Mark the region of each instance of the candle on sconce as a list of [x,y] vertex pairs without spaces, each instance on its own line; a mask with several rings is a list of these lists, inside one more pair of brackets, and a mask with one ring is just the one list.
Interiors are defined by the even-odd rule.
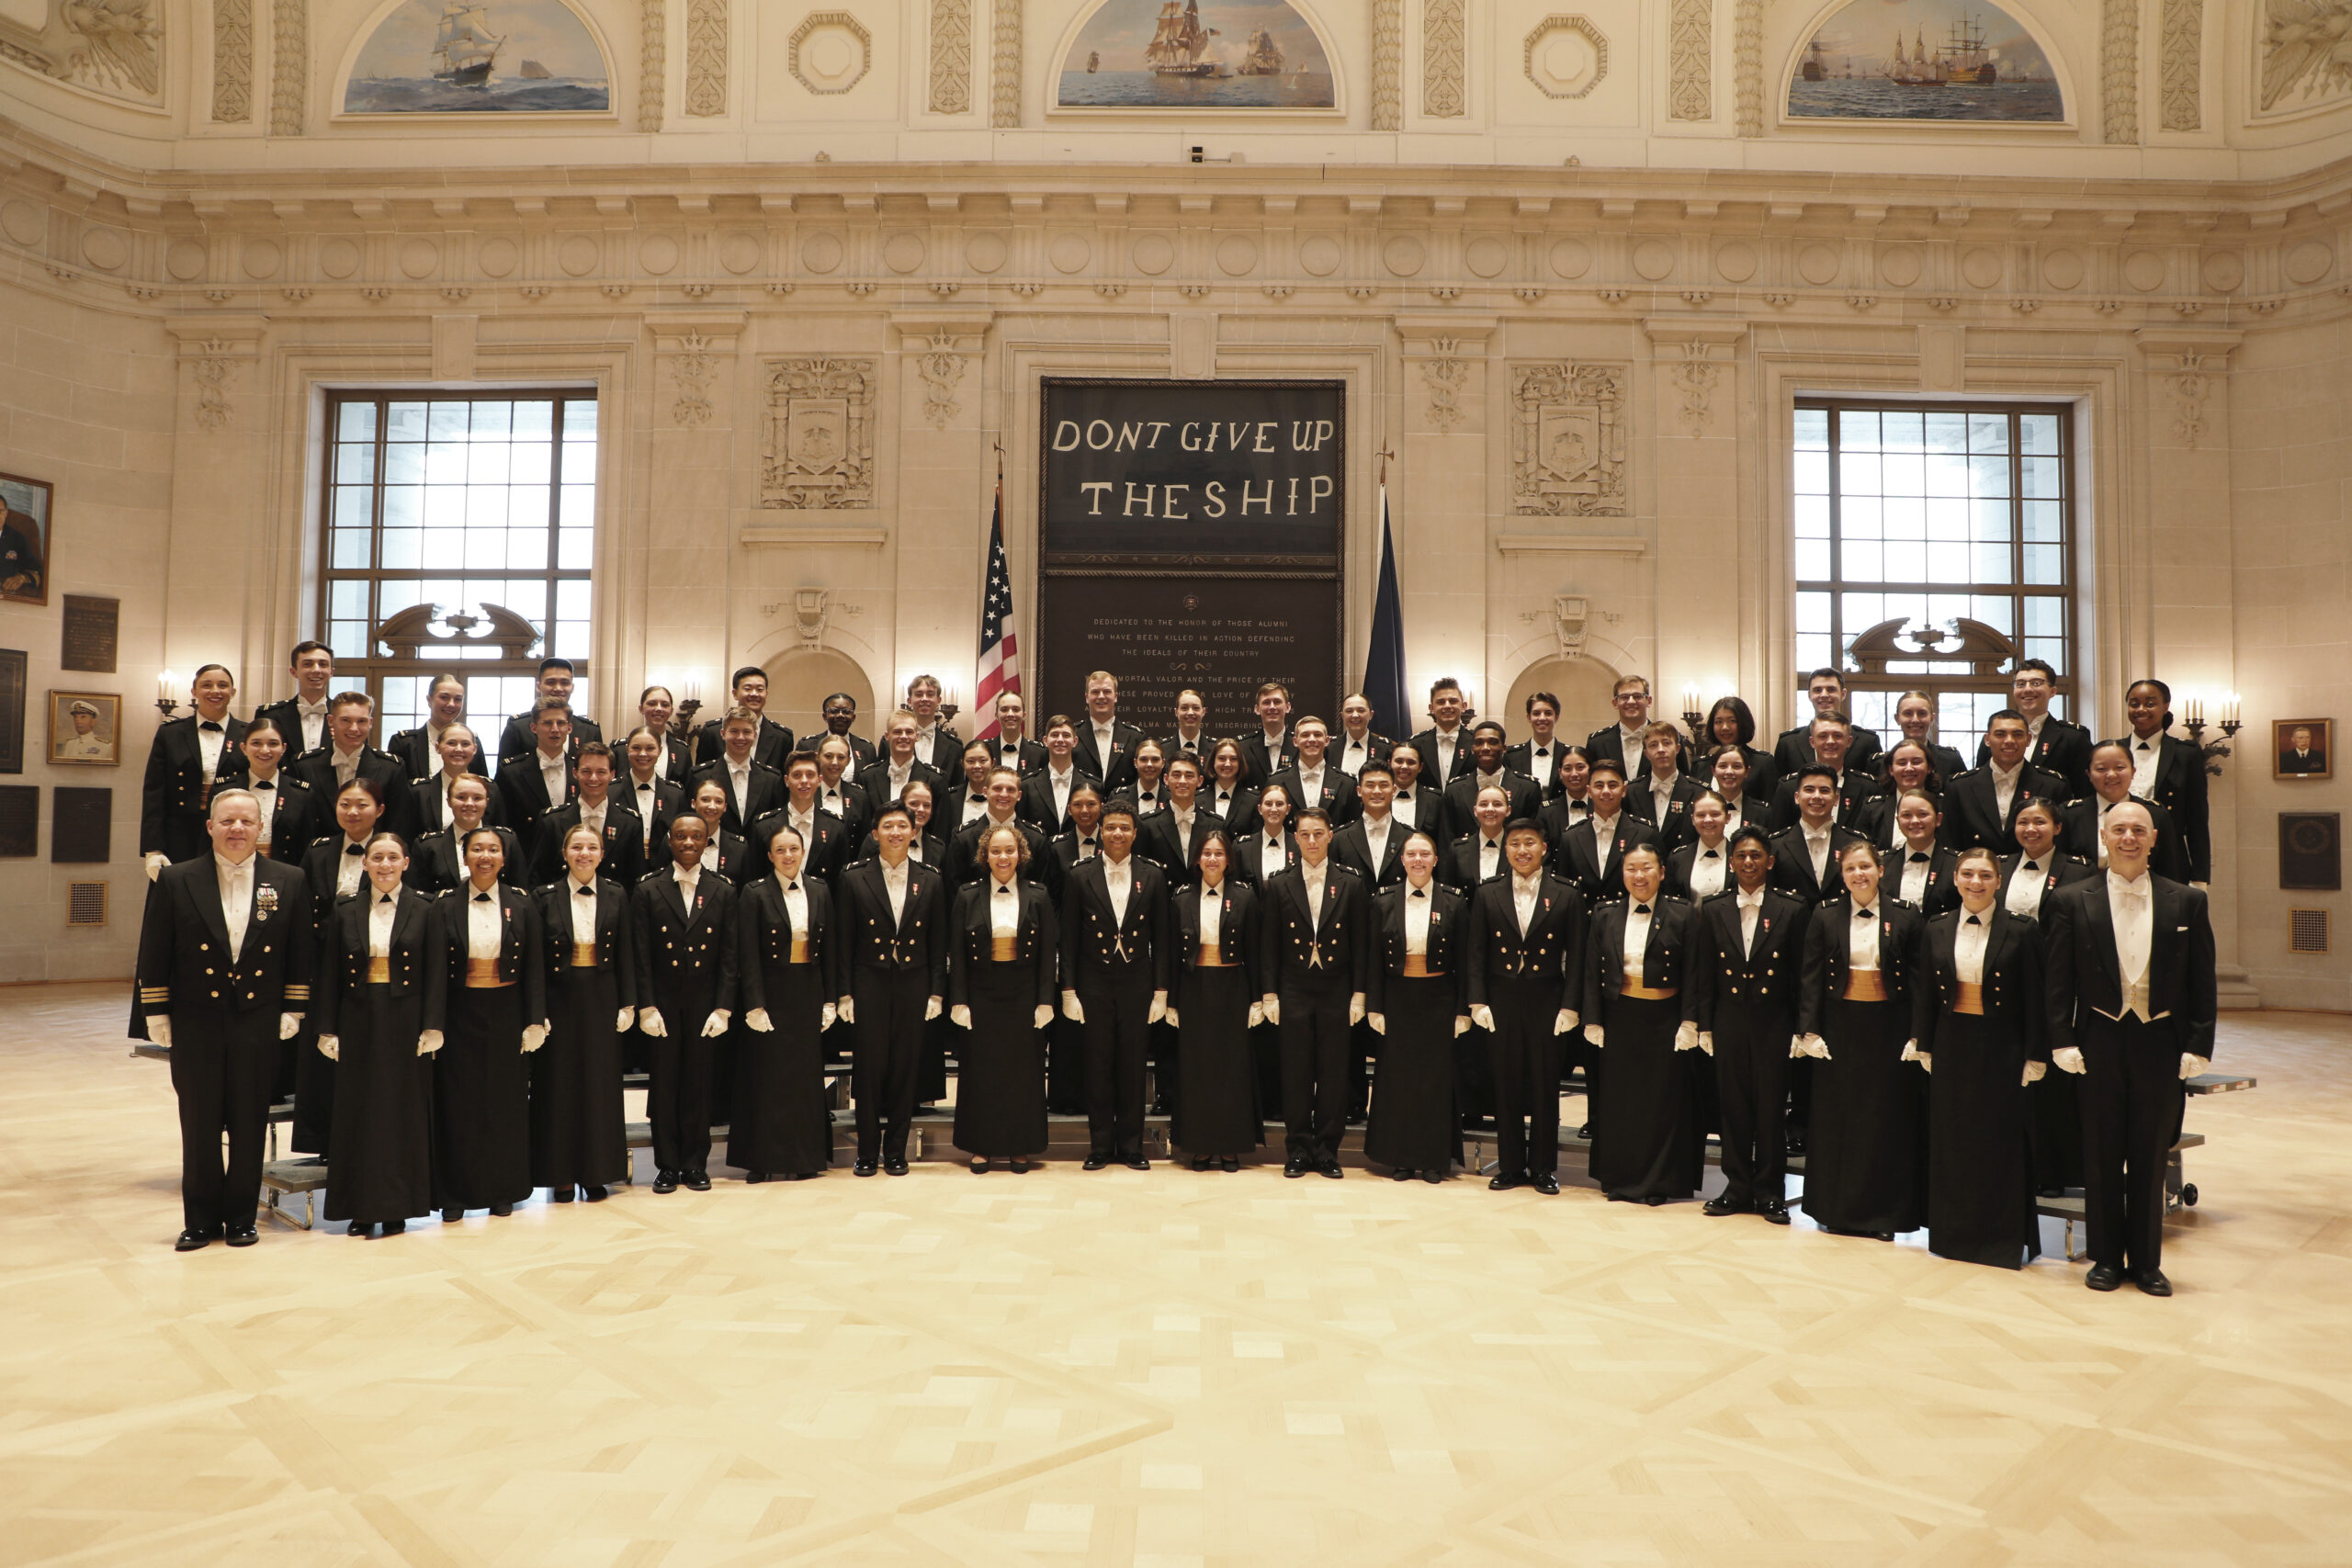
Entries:
[[2224,724],[2236,725],[2241,721],[2241,703],[2240,694],[2233,691],[2227,694],[2226,705],[2222,716]]
[[680,684],[682,689],[681,701],[699,705],[701,700],[701,682],[698,675],[689,674],[682,678]]
[[2187,726],[2192,729],[2202,728],[2203,716],[2201,697],[2192,694],[2188,697],[2185,704]]
[[180,677],[173,671],[167,668],[159,671],[155,705],[165,719],[174,717],[179,703],[176,695],[180,683]]

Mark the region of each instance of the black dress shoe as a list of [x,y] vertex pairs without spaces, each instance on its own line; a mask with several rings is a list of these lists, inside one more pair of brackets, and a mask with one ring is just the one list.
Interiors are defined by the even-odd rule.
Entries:
[[877,1167],[874,1161],[860,1159],[854,1165],[854,1175],[862,1178],[871,1177],[876,1174]]
[[711,1181],[706,1170],[696,1169],[684,1174],[682,1179],[683,1183],[688,1190],[699,1192],[706,1192],[711,1190]]
[[1209,1156],[1194,1156],[1191,1162],[1191,1168],[1195,1172],[1207,1172],[1211,1168],[1212,1161]]
[[464,1210],[460,1207],[446,1207],[441,1210],[441,1219],[444,1224],[460,1223],[464,1217]]
[[181,1232],[175,1244],[175,1250],[180,1252],[190,1252],[201,1249],[222,1235],[220,1229],[191,1229]]
[[908,1175],[910,1168],[904,1155],[888,1157],[884,1163],[885,1173],[894,1178]]
[[652,1185],[652,1191],[658,1195],[667,1195],[673,1193],[677,1190],[678,1182],[677,1174],[666,1169],[657,1170],[656,1179]]
[[[2138,1271],[2134,1277],[2139,1289],[2147,1295],[2157,1297],[2170,1297],[2173,1293],[2173,1289],[2168,1280],[2159,1269],[2150,1269]],[[231,1245],[236,1245],[232,1232]]]
[[1302,1156],[1293,1156],[1286,1160],[1283,1169],[1283,1174],[1286,1179],[1302,1179],[1310,1168],[1309,1162]]
[[601,1185],[586,1185],[581,1190],[586,1201],[598,1202],[605,1201],[610,1193],[608,1188]]
[[1669,1201],[1666,1195],[1652,1195],[1643,1200],[1647,1205],[1652,1207],[1662,1206]]
[[1337,1159],[1330,1159],[1320,1163],[1317,1168],[1318,1174],[1329,1179],[1343,1179],[1344,1173]]
[[554,1203],[568,1203],[574,1201],[575,1193],[575,1186],[569,1184],[550,1189],[549,1201]]
[[1495,1177],[1491,1178],[1488,1184],[1490,1190],[1503,1191],[1514,1189],[1521,1184],[1521,1178],[1514,1173],[1498,1173]]
[[1791,1218],[1785,1204],[1767,1200],[1758,1203],[1756,1212],[1772,1224],[1785,1226],[1791,1224]]
[[1124,1157],[1120,1162],[1125,1168],[1136,1171],[1148,1172],[1150,1168],[1149,1160],[1139,1155]]
[[345,1234],[348,1237],[357,1239],[367,1239],[373,1227],[369,1224],[355,1221],[351,1223]]
[[974,1175],[986,1175],[989,1168],[989,1161],[984,1157],[975,1157],[969,1163],[969,1168]]
[[2112,1292],[2120,1288],[2124,1280],[2124,1273],[2120,1268],[2107,1265],[2095,1265],[2087,1272],[2085,1281],[2087,1288],[2099,1292]]
[[1421,1179],[1428,1184],[1441,1184],[1445,1179],[1445,1172],[1435,1169],[1430,1169],[1420,1173]]
[[1593,1138],[1591,1124],[1588,1122],[1577,1128],[1576,1135],[1580,1140],[1589,1141]]
[[506,1202],[495,1202],[490,1205],[489,1212],[492,1217],[511,1217],[514,1211],[513,1204]]
[[1392,1181],[1406,1181],[1411,1179],[1415,1173],[1411,1170],[1404,1168],[1394,1168],[1390,1173]]
[[1083,1162],[1082,1169],[1089,1172],[1099,1171],[1105,1168],[1110,1162],[1109,1156],[1101,1154],[1090,1153]]
[[1711,1217],[1721,1217],[1747,1212],[1747,1206],[1727,1196],[1721,1196],[1706,1202],[1702,1208],[1702,1213]]
[[225,1226],[224,1238],[230,1247],[250,1247],[257,1244],[258,1235],[256,1226],[253,1224]]
[[1010,1162],[1009,1168],[1012,1173],[1018,1175],[1026,1174],[1032,1168],[1032,1162],[1024,1159],[1016,1159]]
[[1537,1174],[1531,1179],[1530,1184],[1541,1194],[1547,1196],[1557,1196],[1560,1190],[1556,1174],[1546,1172]]
[[764,1184],[773,1179],[767,1172],[752,1170],[747,1172],[743,1179],[746,1184]]
[[387,1237],[404,1234],[406,1224],[405,1219],[395,1219],[384,1223],[381,1228],[380,1235]]
[[1238,1156],[1224,1156],[1219,1163],[1221,1171],[1225,1173],[1237,1173],[1239,1168]]

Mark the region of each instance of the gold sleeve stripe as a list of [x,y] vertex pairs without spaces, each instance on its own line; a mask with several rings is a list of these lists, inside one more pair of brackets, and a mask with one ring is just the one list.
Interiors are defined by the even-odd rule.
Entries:
[[284,989],[284,998],[288,1001],[306,1000],[310,995],[311,987],[306,985],[288,985]]

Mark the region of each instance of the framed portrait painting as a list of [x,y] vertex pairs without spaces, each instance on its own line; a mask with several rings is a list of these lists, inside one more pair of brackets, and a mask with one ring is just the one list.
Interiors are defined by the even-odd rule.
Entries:
[[49,694],[48,761],[54,765],[118,766],[121,761],[121,698],[119,694],[51,690]]
[[2332,719],[2324,718],[2296,718],[2273,721],[2274,779],[2327,780],[2333,777]]
[[46,482],[0,472],[0,602],[43,605],[47,604],[53,486]]

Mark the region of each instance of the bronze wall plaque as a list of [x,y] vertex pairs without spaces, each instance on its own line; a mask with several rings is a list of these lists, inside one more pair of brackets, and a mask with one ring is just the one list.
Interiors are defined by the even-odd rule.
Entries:
[[99,863],[110,860],[111,800],[113,792],[110,788],[85,788],[60,786],[52,789],[51,863]]
[[2342,889],[2340,814],[2334,812],[2279,812],[2279,888],[2285,890],[2336,892]]
[[62,596],[62,622],[61,637],[61,670],[71,671],[114,673],[118,670],[119,603],[118,599],[68,593]]
[[40,789],[37,785],[0,785],[0,858],[29,858],[38,853],[38,818]]
[[1098,667],[1120,678],[1119,716],[1157,739],[1174,731],[1174,698],[1187,686],[1200,692],[1207,707],[1207,733],[1220,737],[1246,734],[1253,726],[1257,688],[1265,681],[1279,681],[1290,687],[1295,714],[1317,716],[1338,728],[1340,604],[1338,580],[1279,580],[1163,576],[1053,576],[1045,580],[1039,615],[1052,654],[1031,706],[1030,731],[1041,734],[1046,716],[1060,712],[1084,723],[1084,677]]

